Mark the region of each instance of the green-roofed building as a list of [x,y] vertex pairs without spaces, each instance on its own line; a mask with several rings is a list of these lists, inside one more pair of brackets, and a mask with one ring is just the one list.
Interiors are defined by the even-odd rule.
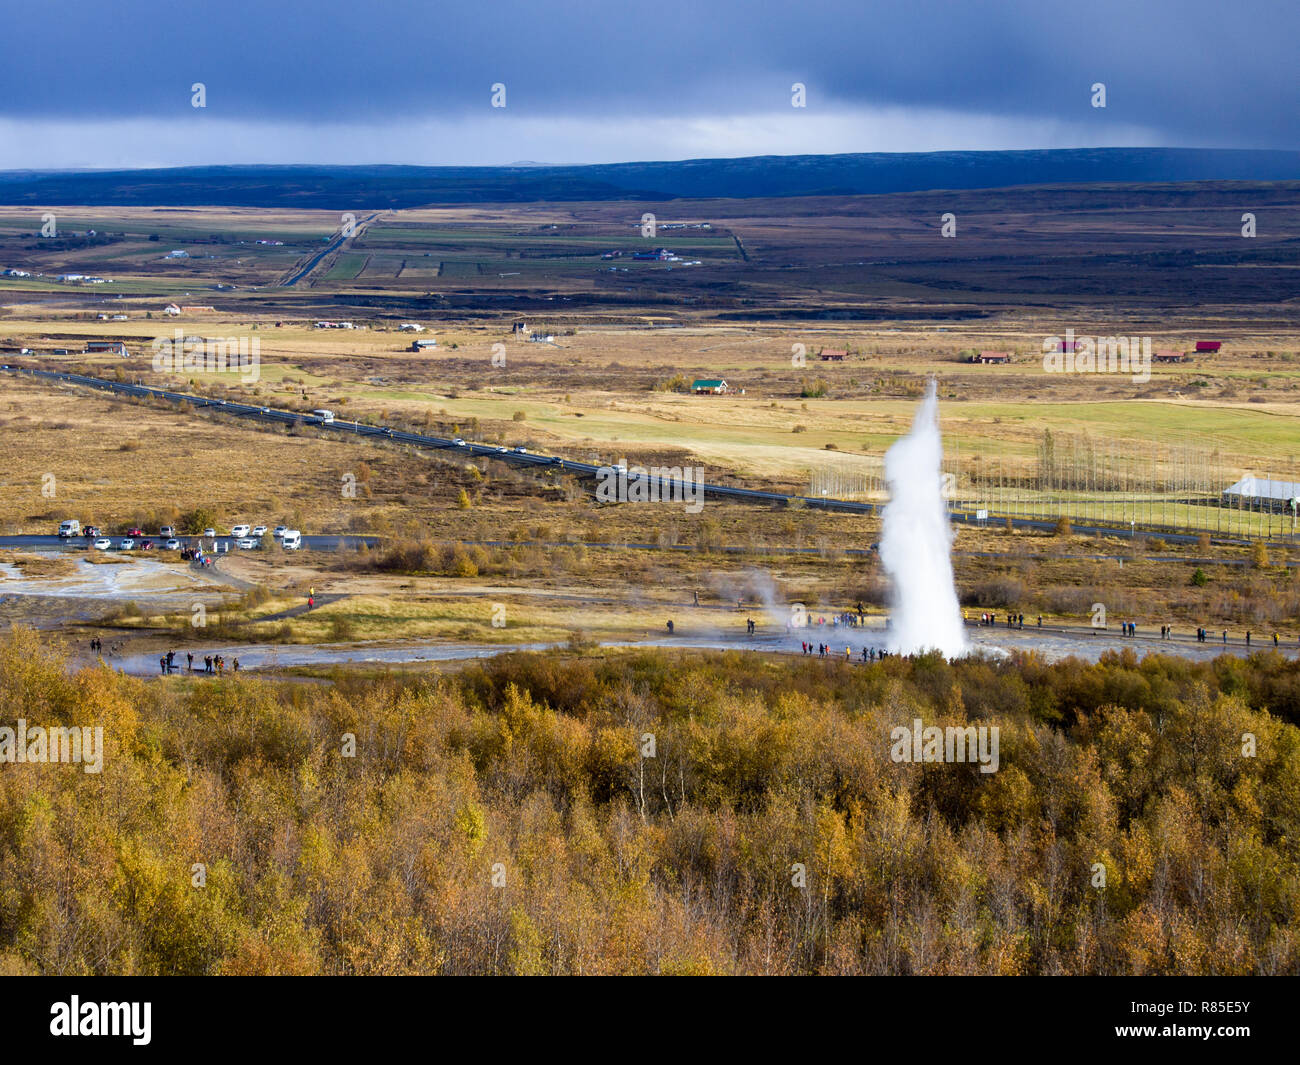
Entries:
[[728,387],[726,381],[722,379],[699,379],[692,382],[691,389],[692,393],[699,394],[722,394],[728,391]]

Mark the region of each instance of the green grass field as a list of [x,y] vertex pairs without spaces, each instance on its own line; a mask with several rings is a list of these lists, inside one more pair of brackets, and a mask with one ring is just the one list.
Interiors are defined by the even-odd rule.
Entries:
[[368,260],[369,256],[359,253],[345,253],[340,255],[330,269],[325,275],[324,280],[351,280],[357,277],[363,270]]

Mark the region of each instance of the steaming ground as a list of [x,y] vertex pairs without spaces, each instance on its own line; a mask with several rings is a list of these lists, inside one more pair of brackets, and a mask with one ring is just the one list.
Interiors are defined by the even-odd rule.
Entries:
[[[237,644],[177,646],[179,659],[192,649],[200,663],[204,654],[221,654],[230,663],[238,657],[242,670],[274,671],[299,667],[342,665],[395,665],[475,660],[521,651],[564,650],[563,644],[513,644],[424,643],[299,645]],[[1237,643],[1227,648],[1215,643],[1199,644],[1190,636],[1166,641],[1151,637],[1125,638],[1092,630],[1012,630],[976,626],[967,630],[968,654],[1002,657],[1018,652],[1032,652],[1049,662],[1073,656],[1095,662],[1104,653],[1129,649],[1140,655],[1157,653],[1197,660],[1211,660],[1223,653],[1241,655],[1245,649]],[[748,651],[758,654],[804,655],[800,641],[812,641],[814,660],[821,660],[815,650],[818,644],[830,645],[829,661],[849,658],[855,667],[867,668],[862,661],[862,648],[885,649],[890,641],[886,626],[878,623],[856,628],[818,626],[788,631],[762,625],[753,637],[742,631],[722,632],[718,627],[692,624],[670,637],[603,643],[602,647]],[[129,639],[123,655],[106,659],[111,666],[131,674],[145,676],[157,674],[159,652],[156,639],[148,651],[132,651]],[[73,655],[73,665],[91,664],[93,659],[81,652]],[[1296,658],[1300,652],[1295,646],[1280,649],[1288,657]]]

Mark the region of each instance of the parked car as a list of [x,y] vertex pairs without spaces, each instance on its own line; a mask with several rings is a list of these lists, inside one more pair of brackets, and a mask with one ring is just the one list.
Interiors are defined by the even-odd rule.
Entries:
[[112,546],[112,540],[106,537],[100,537],[95,540],[93,544],[94,549],[99,550],[109,550]]
[[168,538],[164,544],[164,549],[176,551],[180,550],[182,546],[180,540],[173,538]]
[[288,527],[284,525],[279,525],[274,528],[273,536],[277,539],[281,539],[288,530]]
[[282,545],[285,550],[298,550],[301,546],[301,532],[297,530],[292,530],[286,529],[281,541]]
[[144,539],[139,546],[141,550],[151,550],[155,547],[153,541],[149,539]]
[[139,528],[132,528],[128,530],[128,536],[133,537],[143,537],[145,534],[143,529]]
[[79,521],[75,519],[68,519],[61,522],[58,529],[58,534],[60,538],[66,538],[79,535],[81,534],[81,526]]
[[241,537],[236,542],[236,546],[242,550],[248,550],[257,548],[259,544],[258,540],[250,537]]
[[204,530],[202,535],[206,538],[210,538],[215,539],[217,534],[214,528],[208,528]]
[[84,535],[90,539],[98,538],[101,534],[99,528],[94,526],[86,526],[84,529]]
[[134,549],[135,545],[134,539],[128,537],[121,540],[119,546],[120,550],[130,550]]
[[253,527],[251,534],[254,537],[259,539],[265,535],[267,531],[267,526],[263,525],[258,525]]
[[237,539],[243,538],[248,536],[252,527],[247,524],[239,524],[232,527],[230,535]]
[[169,524],[161,527],[159,535],[164,538],[172,538],[176,536],[175,528]]

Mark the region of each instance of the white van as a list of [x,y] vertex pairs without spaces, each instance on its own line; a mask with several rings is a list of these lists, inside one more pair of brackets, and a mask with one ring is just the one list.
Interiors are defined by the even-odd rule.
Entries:
[[333,411],[326,409],[316,409],[311,412],[312,417],[321,423],[333,423],[335,415]]
[[237,539],[248,537],[251,530],[248,524],[233,525],[231,531],[231,536]]
[[297,550],[301,548],[301,532],[298,530],[286,530],[281,540],[282,546],[287,550]]
[[79,521],[75,519],[66,519],[59,524],[58,535],[61,538],[66,538],[81,535],[81,526]]

